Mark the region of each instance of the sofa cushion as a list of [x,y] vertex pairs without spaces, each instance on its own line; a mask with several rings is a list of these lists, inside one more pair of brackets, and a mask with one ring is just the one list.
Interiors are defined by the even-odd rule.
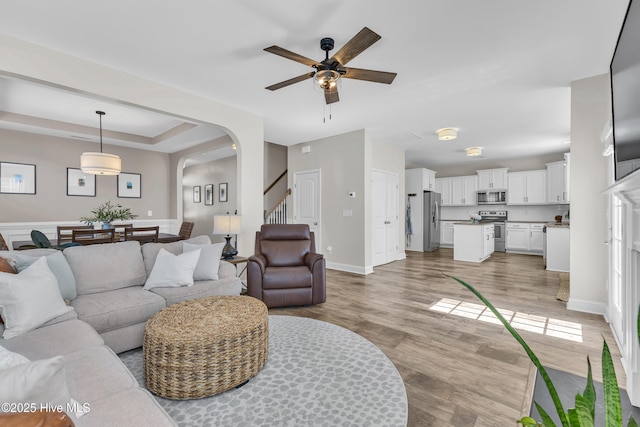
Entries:
[[145,283],[143,289],[148,290],[159,287],[173,287],[192,286],[194,282],[194,272],[200,256],[201,250],[175,255],[161,248],[157,256],[154,266]]
[[201,235],[184,241],[180,241],[169,243],[147,243],[142,246],[142,252],[146,274],[148,276],[153,268],[157,256],[161,248],[163,248],[167,251],[175,255],[183,253],[183,242],[202,245],[211,243],[209,236],[205,235]]
[[197,245],[185,242],[183,244],[183,251],[186,252],[192,251],[200,249],[201,253],[193,276],[194,280],[219,280],[219,275],[218,273],[223,249],[226,243],[224,242],[206,245]]
[[312,274],[308,267],[304,266],[297,267],[267,267],[263,277],[263,289],[278,289],[312,287],[313,279]]
[[151,292],[144,291],[141,286],[135,286],[99,293],[80,295],[71,303],[78,315],[79,319],[88,323],[99,333],[147,321],[151,316],[166,306],[165,299]]
[[92,327],[86,323],[76,319],[72,319],[54,324],[41,327],[30,332],[8,340],[0,339],[0,345],[12,351],[20,353],[31,360],[35,360],[52,357],[58,355],[65,355],[86,348],[103,345],[103,340]]
[[[58,282],[58,286],[63,299],[71,301],[77,296],[75,279],[71,269],[67,261],[62,252],[58,251],[44,257],[50,269],[55,276]],[[16,254],[15,260],[16,264],[16,268],[18,272],[22,271],[35,262],[40,257],[22,254]]]
[[232,276],[213,281],[196,281],[193,286],[177,288],[155,288],[150,291],[163,297],[166,301],[167,306],[183,301],[193,299],[213,296],[240,295],[242,288],[241,279],[234,276]]
[[8,339],[19,335],[41,326],[46,322],[71,310],[71,307],[66,306],[60,294],[56,278],[49,268],[44,258],[40,258],[30,266],[18,274],[0,273],[0,310],[5,326],[3,338]]
[[75,276],[78,295],[85,295],[145,284],[146,276],[139,241],[128,241],[110,244],[99,244],[83,246],[76,246],[67,248],[63,252]]

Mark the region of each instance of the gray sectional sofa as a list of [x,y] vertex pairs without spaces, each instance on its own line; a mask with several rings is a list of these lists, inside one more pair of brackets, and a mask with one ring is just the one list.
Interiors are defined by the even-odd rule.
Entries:
[[[66,248],[63,254],[73,273],[77,295],[69,303],[75,309],[33,330],[9,339],[0,339],[0,346],[34,361],[63,355],[66,380],[70,396],[81,404],[88,404],[90,411],[74,421],[81,426],[155,426],[176,425],[146,390],[141,388],[116,354],[142,345],[145,322],[164,307],[183,300],[220,295],[239,295],[242,288],[241,280],[236,277],[235,266],[221,260],[217,280],[195,281],[194,286],[157,288],[144,291],[143,287],[161,247],[174,254],[182,254],[182,242],[140,245],[132,241],[119,243]],[[56,251],[39,249],[19,252],[0,252],[0,257],[11,258],[21,254],[36,256],[48,255]],[[194,244],[210,244],[209,236],[200,236],[187,241]],[[4,331],[4,325],[0,325],[0,336]]]

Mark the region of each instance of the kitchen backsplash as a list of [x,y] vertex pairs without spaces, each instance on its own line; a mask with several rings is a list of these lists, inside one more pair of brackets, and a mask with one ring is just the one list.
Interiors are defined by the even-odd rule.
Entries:
[[569,209],[569,205],[522,206],[491,205],[485,206],[463,207],[442,207],[441,214],[441,219],[446,220],[468,220],[470,215],[478,213],[481,210],[506,210],[508,213],[508,221],[546,221],[553,222],[556,215],[563,215],[563,221],[568,221],[565,217]]

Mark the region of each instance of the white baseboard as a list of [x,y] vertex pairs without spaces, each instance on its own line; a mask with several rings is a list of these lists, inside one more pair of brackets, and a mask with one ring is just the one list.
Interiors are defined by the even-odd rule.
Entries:
[[[31,241],[31,230],[38,230],[45,234],[50,239],[57,239],[57,226],[76,225],[82,224],[78,221],[44,221],[42,222],[28,222],[0,223],[0,231],[11,250],[13,241]],[[142,227],[149,226],[160,226],[159,232],[177,234],[180,226],[177,219],[146,219],[144,220],[138,220],[126,221],[138,226]]]
[[397,256],[396,260],[403,260],[407,258],[407,256],[405,252],[401,252],[397,254]]
[[567,303],[566,307],[570,310],[602,315],[604,317],[606,314],[606,307],[605,303],[601,302],[597,302],[585,300],[580,300],[570,297]]
[[326,268],[336,270],[353,273],[363,275],[365,275],[373,273],[373,268],[370,266],[359,266],[337,263],[328,261],[326,264]]

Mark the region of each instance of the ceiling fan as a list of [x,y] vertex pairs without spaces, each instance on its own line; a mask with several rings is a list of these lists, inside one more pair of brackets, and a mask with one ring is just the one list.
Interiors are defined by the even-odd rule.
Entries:
[[318,85],[324,92],[326,104],[334,103],[339,101],[337,82],[340,77],[388,84],[392,83],[397,73],[345,67],[347,63],[379,40],[382,36],[365,27],[359,32],[330,58],[329,53],[334,47],[334,40],[330,38],[323,38],[320,42],[321,49],[325,51],[325,59],[319,62],[274,45],[263,50],[292,60],[314,68],[315,70],[270,86],[265,88],[273,91],[313,77]]

